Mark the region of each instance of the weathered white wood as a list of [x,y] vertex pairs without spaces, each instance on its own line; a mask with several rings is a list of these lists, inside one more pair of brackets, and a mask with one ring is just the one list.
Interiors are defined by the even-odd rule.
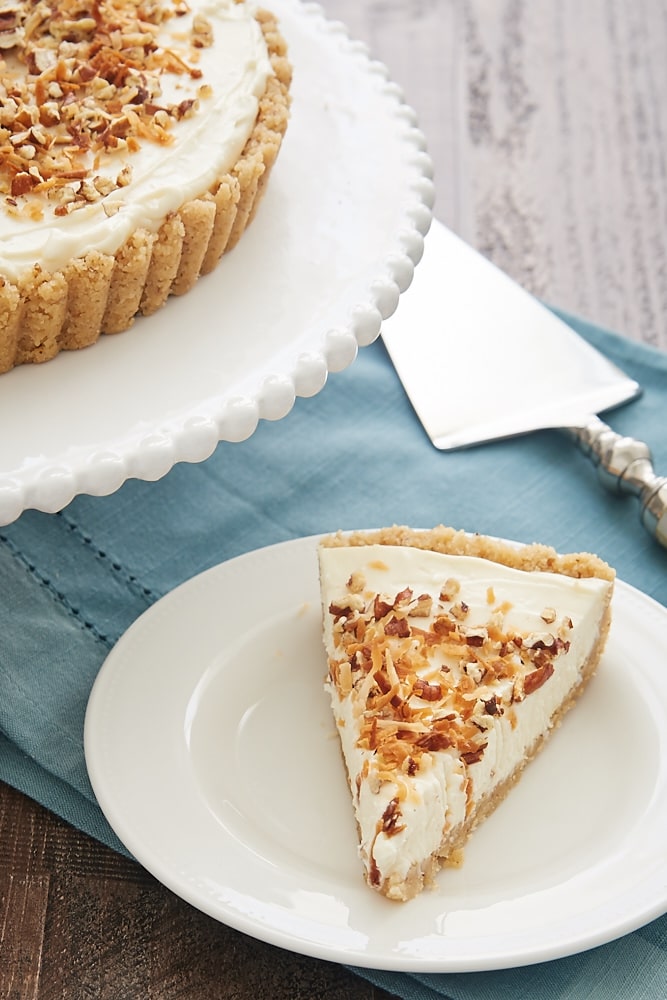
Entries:
[[434,160],[438,217],[539,297],[631,337],[667,349],[667,6],[649,0],[439,0],[323,0],[327,14],[346,23],[352,35],[366,42],[374,56],[384,62],[416,112]]

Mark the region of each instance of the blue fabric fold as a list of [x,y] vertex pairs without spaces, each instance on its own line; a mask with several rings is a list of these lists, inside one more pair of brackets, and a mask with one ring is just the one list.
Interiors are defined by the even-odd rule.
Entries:
[[[564,434],[550,430],[449,454],[432,448],[409,403],[380,340],[363,351],[349,369],[333,376],[315,398],[298,400],[292,412],[278,423],[261,423],[253,437],[239,445],[222,443],[203,464],[177,466],[157,484],[130,480],[110,498],[79,497],[55,516],[29,510],[0,534],[0,777],[87,833],[119,851],[125,851],[98,808],[87,775],[82,745],[84,712],[91,686],[112,645],[144,610],[179,583],[219,562],[264,545],[317,532],[401,523],[424,527],[440,523],[523,541],[544,541],[561,550],[593,550],[614,565],[620,578],[667,605],[667,552],[653,542],[639,522],[637,499],[605,493],[592,466]],[[401,998],[475,1000],[538,997],[553,1000],[623,996],[633,999],[667,997],[667,916],[617,942],[551,963],[501,972],[458,975],[417,975],[354,970]],[[608,415],[609,423],[621,433],[641,438],[651,446],[657,471],[667,475],[667,356],[573,317],[561,316],[643,385],[642,397]]]

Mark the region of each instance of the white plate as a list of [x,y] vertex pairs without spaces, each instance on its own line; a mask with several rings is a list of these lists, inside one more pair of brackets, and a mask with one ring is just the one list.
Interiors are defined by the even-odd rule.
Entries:
[[390,903],[363,883],[347,784],[323,682],[325,659],[321,643],[316,539],[310,537],[262,549],[221,564],[174,590],[141,616],[112,650],[93,688],[85,721],[85,751],[91,781],[104,813],[124,844],[148,870],[183,899],[228,925],[286,949],[354,965],[405,971],[467,971],[514,967],[564,956],[613,940],[667,911],[667,670],[667,610],[622,581],[617,584],[612,632],[600,671],[577,707],[504,803],[470,840],[463,868],[441,872],[437,888],[406,904]]
[[350,40],[341,25],[326,20],[320,7],[297,0],[271,0],[288,44],[294,71],[292,111],[288,131],[262,205],[239,245],[185,297],[173,299],[154,316],[139,319],[129,333],[106,337],[88,350],[64,353],[42,366],[22,366],[0,377],[0,423],[6,430],[0,441],[0,524],[8,524],[28,508],[56,512],[80,492],[104,495],[114,491],[129,477],[158,480],[178,461],[201,461],[211,454],[219,440],[240,441],[252,434],[259,419],[278,419],[289,413],[296,396],[312,396],[323,388],[328,372],[343,369],[354,360],[358,346],[371,342],[409,284],[430,222],[433,193],[430,161],[414,116],[381,64],[371,61],[364,46]]

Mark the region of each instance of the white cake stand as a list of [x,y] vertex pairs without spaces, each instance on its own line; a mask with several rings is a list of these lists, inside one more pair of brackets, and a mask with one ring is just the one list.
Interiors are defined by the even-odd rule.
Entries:
[[297,396],[314,396],[325,384],[328,372],[345,369],[354,359],[358,348],[373,341],[411,280],[431,219],[433,192],[430,160],[414,116],[382,65],[371,60],[364,45],[351,41],[342,25],[327,21],[320,7],[295,0],[272,0],[271,7],[279,18],[294,69],[292,113],[287,134],[258,215],[236,249],[186,296],[172,299],[157,315],[139,319],[128,333],[107,337],[84,351],[63,353],[42,366],[22,366],[0,377],[0,526],[10,523],[28,508],[55,513],[79,494],[108,495],[130,477],[157,481],[177,462],[206,460],[221,440],[241,442],[252,434],[260,419],[277,420],[289,413]]

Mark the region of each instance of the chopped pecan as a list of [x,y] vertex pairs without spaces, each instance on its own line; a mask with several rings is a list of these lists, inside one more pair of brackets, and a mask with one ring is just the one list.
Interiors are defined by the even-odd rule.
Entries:
[[404,618],[393,616],[385,625],[385,634],[404,638],[410,636],[410,625],[406,618]]
[[493,695],[492,697],[484,701],[484,705],[486,713],[491,716],[494,716],[502,713],[502,708],[498,704],[496,695]]
[[524,694],[528,695],[539,689],[554,673],[554,667],[553,662],[549,661],[526,675],[524,679],[523,688]]
[[433,603],[432,597],[428,594],[422,594],[417,599],[415,603],[410,610],[410,614],[414,617],[427,617],[431,614]]
[[487,744],[483,744],[475,749],[461,753],[461,759],[468,765],[478,762],[482,757],[487,746]]
[[447,602],[453,600],[458,594],[460,590],[460,581],[450,578],[443,585],[440,590],[440,600]]
[[442,615],[435,619],[431,627],[434,633],[439,636],[448,635],[457,630],[457,625],[448,615]]
[[556,643],[556,637],[550,633],[532,633],[524,638],[524,646],[530,649],[554,651]]
[[446,733],[438,731],[424,734],[416,739],[416,745],[422,749],[431,752],[435,752],[447,749],[453,745],[452,739]]
[[488,639],[488,631],[484,628],[468,629],[464,634],[464,639],[467,645],[481,648]]
[[359,571],[355,571],[350,577],[347,583],[347,587],[352,593],[359,594],[362,592],[365,586],[365,576]]
[[373,605],[373,614],[376,620],[379,620],[384,617],[393,609],[393,605],[384,597],[380,595],[376,595]]
[[416,678],[413,684],[413,693],[424,700],[429,701],[440,701],[442,698],[442,686],[438,683],[430,683],[420,678]]
[[24,171],[16,174],[11,181],[11,195],[14,197],[18,197],[27,193],[31,190],[35,184],[35,180],[29,173]]
[[390,801],[383,813],[382,818],[382,832],[388,836],[392,836],[402,831],[405,827],[398,822],[402,815],[400,810],[398,798],[394,797]]
[[419,767],[418,763],[413,756],[408,755],[404,760],[404,770],[409,776],[413,776],[418,771]]
[[355,612],[363,610],[363,602],[358,595],[348,595],[337,602],[332,602],[329,606],[329,612],[333,617],[335,622],[340,619],[349,617]]
[[413,598],[413,592],[411,588],[407,587],[396,595],[393,606],[397,608],[401,606],[409,604]]
[[380,669],[374,672],[373,676],[382,694],[386,694],[390,691],[392,686],[387,677]]
[[463,620],[469,613],[469,605],[463,601],[460,601],[453,605],[450,610],[451,615],[458,620]]

